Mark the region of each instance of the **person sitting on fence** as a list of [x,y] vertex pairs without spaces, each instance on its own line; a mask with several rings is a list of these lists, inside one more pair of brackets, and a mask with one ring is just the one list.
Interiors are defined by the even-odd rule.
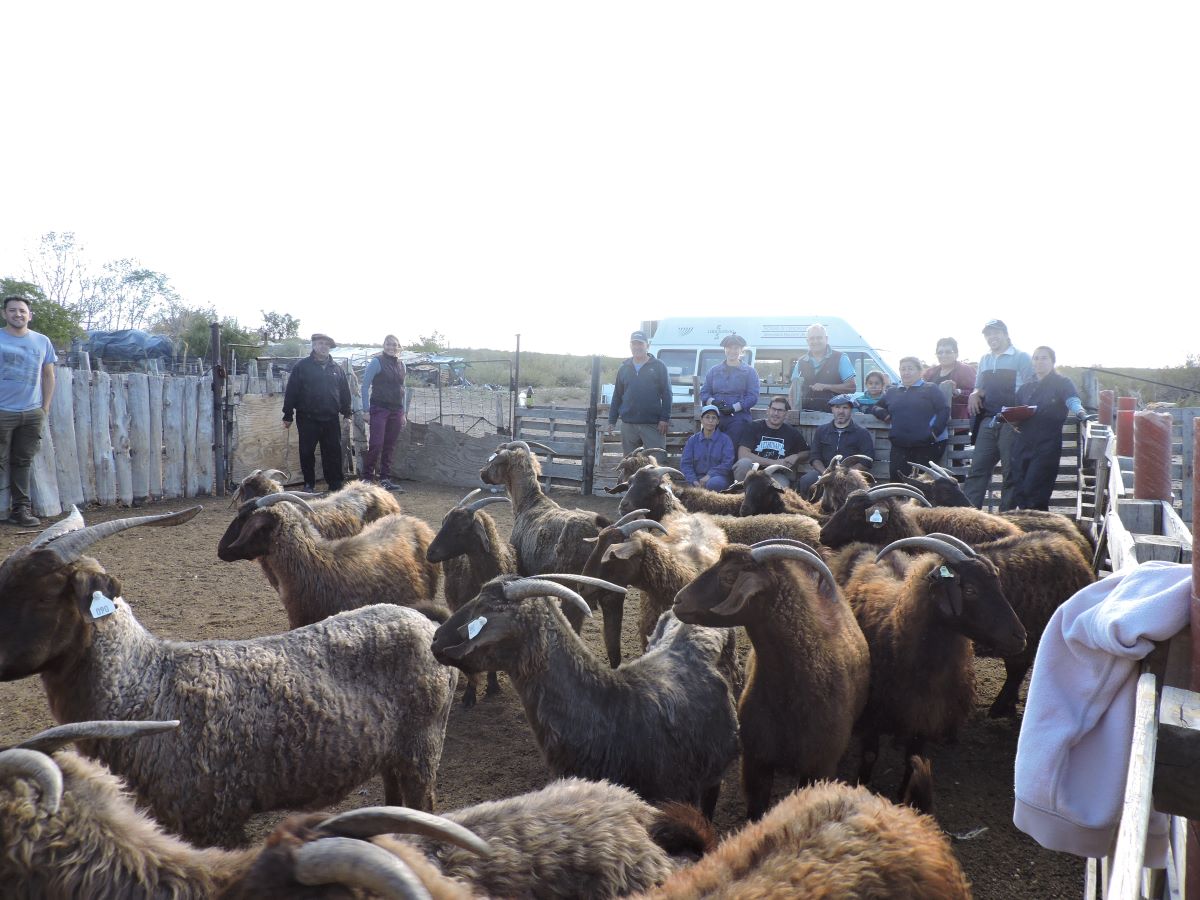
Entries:
[[829,400],[833,420],[817,427],[809,457],[809,469],[799,480],[795,489],[807,498],[817,480],[825,470],[831,460],[838,456],[846,458],[856,455],[864,455],[874,459],[875,455],[874,440],[869,430],[852,419],[854,399],[848,394],[840,394]]
[[[864,412],[869,412],[869,408],[875,404],[884,394],[886,386],[886,376],[881,372],[876,370],[869,373],[865,379],[865,390],[854,396],[854,403]],[[841,394],[837,396],[850,396],[847,394]]]
[[363,462],[363,477],[367,480],[377,480],[385,489],[403,493],[401,489],[390,481],[390,469],[397,441],[401,430],[406,425],[405,404],[405,365],[399,358],[400,343],[397,337],[389,334],[384,339],[383,352],[373,357],[367,366],[362,377],[362,408],[369,413],[369,446]]
[[1047,510],[1058,474],[1062,455],[1063,425],[1069,412],[1081,420],[1087,416],[1072,380],[1055,371],[1056,354],[1049,346],[1039,346],[1031,355],[1034,379],[1025,383],[1018,391],[1018,405],[1037,408],[1032,416],[1014,425],[1016,433],[1011,456],[1016,484],[1013,499],[1013,508]]
[[701,391],[701,403],[716,405],[720,413],[720,429],[730,437],[735,446],[739,445],[742,432],[751,422],[751,410],[759,400],[760,386],[757,372],[740,358],[747,343],[744,337],[732,332],[721,340],[726,360],[711,367],[706,374]]
[[734,447],[730,438],[718,429],[720,415],[717,406],[710,404],[702,407],[700,420],[701,428],[688,439],[683,449],[680,468],[685,475],[688,483],[716,491],[723,490],[732,483],[732,468],[734,457]]
[[619,418],[621,422],[622,451],[625,456],[630,456],[641,446],[658,458],[660,465],[666,462],[665,436],[668,432],[671,413],[672,393],[668,371],[664,364],[648,353],[649,339],[645,332],[638,330],[631,334],[629,343],[632,356],[622,363],[616,376],[606,433],[611,434]]
[[351,415],[351,397],[346,374],[330,355],[330,350],[337,346],[335,341],[327,335],[315,332],[312,336],[312,353],[294,366],[288,378],[283,405],[283,427],[290,430],[294,416],[297,422],[298,453],[306,491],[315,491],[315,449],[320,443],[323,474],[329,490],[336,491],[343,487],[342,435],[339,414],[348,419]]
[[806,462],[809,456],[809,447],[800,431],[784,421],[791,404],[783,395],[775,395],[768,405],[766,419],[751,423],[744,429],[738,449],[738,459],[734,467],[735,480],[744,480],[755,462],[763,466],[778,464],[796,468],[798,464]]
[[901,359],[899,366],[901,384],[889,389],[885,394],[870,410],[875,417],[890,424],[889,481],[903,483],[903,477],[910,474],[908,463],[913,462],[928,466],[932,460],[940,458],[944,452],[950,411],[949,403],[941,389],[921,378],[922,365],[919,359],[910,356]]
[[4,297],[4,327],[0,331],[0,475],[7,470],[11,494],[9,523],[23,527],[36,527],[41,521],[31,513],[32,463],[39,450],[55,387],[56,352],[47,336],[29,329],[28,325],[33,316],[30,302],[23,296]]

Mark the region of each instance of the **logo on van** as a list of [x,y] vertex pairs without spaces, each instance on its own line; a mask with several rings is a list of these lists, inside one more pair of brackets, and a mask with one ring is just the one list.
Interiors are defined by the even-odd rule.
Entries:
[[678,329],[680,336],[686,336],[690,335],[693,330],[693,326],[689,326]]

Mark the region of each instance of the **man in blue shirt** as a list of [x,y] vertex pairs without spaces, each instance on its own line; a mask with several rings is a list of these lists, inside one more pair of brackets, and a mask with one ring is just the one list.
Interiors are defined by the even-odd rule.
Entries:
[[996,417],[1003,407],[1016,405],[1017,392],[1033,375],[1032,364],[1029,354],[1018,350],[1011,344],[1006,323],[994,318],[983,327],[983,335],[991,351],[979,361],[975,390],[968,397],[968,414],[974,418],[974,444],[970,472],[963,486],[963,493],[976,508],[981,508],[997,461],[1001,462],[1003,482],[1000,506],[1001,512],[1010,509],[1017,485],[1011,459],[1015,433],[1012,425],[998,421]]
[[847,355],[829,347],[827,328],[819,323],[813,323],[806,331],[809,352],[798,359],[793,369],[792,378],[803,377],[803,391],[800,404],[800,409],[825,412],[833,396],[855,392],[857,388],[853,364]]
[[835,456],[846,458],[856,455],[864,455],[874,459],[875,452],[873,437],[868,429],[852,420],[854,399],[848,394],[838,394],[830,400],[830,409],[833,419],[817,428],[809,459],[809,469],[799,480],[795,489],[807,498],[813,486]]
[[31,464],[40,447],[42,432],[47,420],[55,386],[56,354],[49,338],[27,327],[33,315],[30,302],[19,295],[4,298],[5,327],[0,332],[0,472],[7,470],[11,489],[11,510],[8,522],[21,527],[34,527],[41,523],[31,512]]
[[661,465],[666,461],[665,439],[671,416],[672,393],[668,371],[663,363],[648,353],[649,339],[645,332],[638,330],[630,335],[631,356],[622,363],[616,377],[606,433],[611,434],[620,418],[623,455],[629,456],[642,446],[656,457]]
[[760,393],[760,382],[756,371],[740,359],[747,342],[743,337],[734,332],[722,339],[721,344],[725,354],[725,360],[711,367],[706,374],[701,390],[702,403],[716,405],[720,412],[720,429],[728,435],[735,446],[739,446],[743,430],[751,421],[751,410],[758,401]]

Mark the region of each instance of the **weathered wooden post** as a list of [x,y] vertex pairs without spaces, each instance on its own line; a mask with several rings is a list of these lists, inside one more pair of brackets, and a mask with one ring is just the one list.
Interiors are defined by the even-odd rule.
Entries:
[[129,434],[132,494],[134,506],[140,506],[149,501],[151,494],[150,484],[151,420],[148,375],[143,373],[132,373],[126,376],[127,403],[130,420]]
[[114,505],[117,496],[116,485],[115,464],[110,425],[111,411],[112,376],[101,370],[96,373],[94,386],[91,394],[92,448],[97,490],[97,502],[103,506]]
[[184,436],[184,396],[185,376],[175,375],[164,380],[163,419],[164,465],[163,472],[163,499],[174,499],[184,496],[186,454]]
[[195,442],[196,460],[194,496],[209,495],[213,493],[214,477],[214,427],[219,421],[219,407],[214,409],[215,394],[212,388],[212,381],[209,376],[197,376],[195,380],[196,386],[196,421]]
[[92,382],[90,360],[87,353],[80,352],[77,356],[77,367],[72,380],[73,410],[75,421],[76,451],[85,503],[93,503],[97,501],[96,472],[92,449],[93,438],[92,431]]
[[[211,425],[213,438],[212,450],[213,454],[214,496],[224,496],[226,492],[226,475],[227,461],[225,453],[225,393],[226,381],[221,362],[221,340],[219,323],[215,322],[210,324],[211,333],[212,421]],[[231,359],[231,365],[235,365],[235,360]]]
[[51,403],[49,426],[55,445],[54,468],[60,500],[64,507],[68,505],[81,505],[85,498],[79,467],[79,460],[76,449],[76,440],[74,407],[73,370],[64,366],[56,366],[56,387]]
[[186,374],[183,378],[183,402],[182,429],[184,452],[184,496],[191,497],[196,495],[199,483],[198,474],[199,464],[197,452],[198,392],[198,377]]
[[147,453],[149,488],[149,494],[152,499],[160,499],[163,495],[163,448],[164,376],[160,374],[151,374],[147,380],[149,403],[149,422],[147,440]]
[[588,410],[582,464],[582,494],[589,496],[593,494],[594,473],[598,435],[597,421],[600,387],[600,356],[593,356]]
[[115,472],[116,501],[129,508],[133,505],[132,465],[130,444],[127,375],[112,376],[110,396],[110,419],[109,423]]

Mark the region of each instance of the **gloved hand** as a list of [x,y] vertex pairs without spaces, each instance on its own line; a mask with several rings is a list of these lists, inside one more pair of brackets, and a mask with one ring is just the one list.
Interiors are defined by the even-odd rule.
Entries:
[[717,404],[719,414],[723,416],[732,415],[734,412],[732,405],[722,401]]

